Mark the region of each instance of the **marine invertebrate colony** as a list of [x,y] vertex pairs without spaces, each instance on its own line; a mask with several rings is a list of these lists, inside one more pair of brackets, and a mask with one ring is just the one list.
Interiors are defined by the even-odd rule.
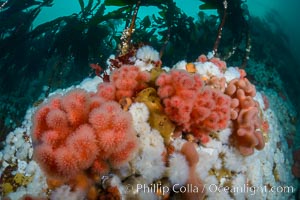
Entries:
[[258,103],[253,98],[256,92],[255,87],[250,83],[248,79],[245,78],[241,79],[235,79],[230,81],[226,89],[225,93],[229,95],[233,98],[234,103],[232,105],[233,109],[231,117],[233,119],[235,119],[235,123],[236,129],[233,135],[236,139],[235,140],[238,147],[242,154],[248,155],[253,153],[253,148],[260,149],[264,148],[264,140],[260,129],[262,128],[262,122],[260,118],[259,111],[259,107]]
[[[34,145],[34,158],[51,179],[57,179],[66,184],[73,184],[76,174],[84,172],[91,179],[92,175],[105,175],[113,169],[120,169],[134,158],[135,153],[139,159],[133,161],[133,164],[148,184],[162,177],[163,173],[166,169],[169,158],[173,153],[167,151],[167,146],[174,146],[172,139],[180,137],[185,138],[193,135],[179,153],[186,159],[189,166],[186,170],[188,175],[182,185],[192,183],[202,187],[201,179],[197,177],[196,168],[199,158],[194,148],[198,141],[206,145],[211,139],[210,134],[216,134],[229,126],[237,134],[232,134],[232,143],[242,154],[247,155],[253,152],[252,147],[259,149],[263,147],[264,142],[262,134],[253,131],[260,127],[260,120],[253,122],[254,118],[259,118],[258,103],[254,100],[255,90],[248,80],[243,77],[229,81],[225,91],[214,88],[207,81],[214,76],[203,78],[199,72],[203,70],[201,66],[211,65],[220,77],[226,69],[226,64],[218,59],[214,58],[210,61],[202,60],[191,64],[195,66],[195,71],[191,72],[183,70],[173,69],[168,72],[161,71],[154,79],[155,87],[148,91],[139,92],[150,86],[151,72],[158,67],[147,68],[125,64],[115,67],[110,76],[109,82],[100,83],[95,93],[90,93],[79,89],[73,90],[63,95],[53,97],[47,102],[41,105],[35,114],[32,134]],[[131,99],[132,103],[143,102],[149,110],[150,118],[146,118],[134,127],[131,114],[121,108],[123,98]],[[146,173],[149,169],[143,165],[147,164],[153,167],[160,166],[154,174]],[[143,140],[139,152],[137,152],[138,143],[137,136]],[[163,137],[159,146],[155,137]],[[163,129],[171,122],[173,129]],[[172,136],[174,129],[181,135]],[[141,51],[137,51],[139,61],[141,61]],[[158,146],[160,150],[151,150],[152,146]],[[159,116],[170,120],[167,124]],[[149,47],[141,47],[150,51],[155,51]],[[157,127],[155,120],[162,120]],[[147,128],[137,128],[142,124]],[[138,116],[144,113],[131,113]],[[146,62],[151,62],[151,55]],[[243,150],[250,147],[250,151]],[[154,153],[150,157],[149,152]],[[177,162],[171,161],[172,165]],[[232,112],[239,112],[233,115]],[[85,192],[89,194],[89,190]]]
[[192,75],[184,71],[171,70],[170,74],[163,74],[159,76],[156,83],[158,86],[158,93],[164,104],[166,114],[172,120],[182,127],[183,131],[191,132],[197,138],[202,138],[202,141],[207,141],[207,136],[210,132],[224,129],[228,124],[230,113],[230,105],[231,101],[229,97],[216,90],[209,87],[204,87],[204,84],[199,74]]
[[[1,197],[13,199],[137,199],[275,199],[281,198],[291,199],[296,185],[290,171],[296,176],[300,176],[298,152],[295,152],[295,164],[291,166],[288,147],[286,141],[285,129],[278,125],[279,118],[271,104],[276,102],[281,106],[271,92],[266,92],[271,105],[266,100],[248,79],[245,71],[236,67],[229,67],[229,64],[219,58],[219,52],[229,51],[227,47],[219,49],[223,28],[233,32],[231,36],[224,33],[224,38],[233,37],[223,44],[233,42],[232,50],[224,57],[225,61],[235,53],[236,59],[240,59],[239,49],[245,49],[242,67],[248,62],[251,48],[251,39],[249,33],[247,9],[242,1],[218,1],[202,0],[206,3],[202,7],[217,7],[221,20],[213,49],[207,56],[201,55],[193,62],[197,53],[188,55],[187,49],[207,49],[211,28],[205,30],[204,39],[197,38],[202,31],[197,31],[203,25],[211,27],[215,25],[216,19],[207,20],[199,14],[201,24],[196,23],[178,8],[173,1],[103,1],[89,1],[86,5],[80,0],[81,14],[59,18],[36,28],[33,32],[25,32],[31,36],[29,42],[22,42],[21,48],[9,48],[4,60],[16,61],[28,69],[34,69],[31,56],[36,54],[38,49],[31,45],[45,36],[45,51],[48,57],[39,57],[39,65],[49,58],[63,58],[72,60],[78,65],[92,61],[99,63],[90,65],[98,77],[85,79],[81,84],[70,88],[56,91],[48,97],[38,106],[29,109],[22,125],[7,136],[4,152],[0,152]],[[140,6],[155,5],[160,11],[152,20],[148,16],[138,21],[137,14]],[[115,34],[114,21],[121,18],[126,19],[127,26],[119,41]],[[120,41],[119,55],[109,57],[107,68],[99,66],[104,64],[103,60],[97,60],[113,51],[113,46]],[[157,47],[162,45],[160,53],[150,46],[141,44],[134,47],[132,33],[137,32],[139,40],[145,40]],[[26,49],[30,43],[30,53],[22,55],[31,62],[24,63],[15,58],[15,49]],[[5,41],[18,42],[21,37],[15,37],[21,30],[17,28],[4,36]],[[173,63],[179,55],[186,56],[188,61],[180,61],[173,66],[163,67],[162,57],[165,63]],[[108,13],[104,12],[106,4],[123,7]],[[274,193],[274,189],[280,189],[288,184],[292,185],[291,191]],[[10,7],[3,3],[4,13],[9,13],[16,3],[12,3]],[[58,74],[64,62],[58,62],[53,78]],[[31,15],[40,11],[40,7],[33,10],[24,5]],[[51,0],[46,0],[40,5],[50,5]],[[50,83],[46,92],[47,97],[52,84]],[[132,11],[131,23],[127,20]],[[5,42],[5,46],[15,46]],[[76,75],[86,74],[82,71]],[[52,35],[54,40],[49,42]],[[157,40],[164,40],[163,44]]]
[[[268,129],[272,132],[272,126],[266,129],[267,120],[265,114],[270,109],[263,109],[263,98],[246,77],[245,72],[233,67],[227,68],[226,63],[219,59],[200,56],[197,61],[188,63],[184,61],[177,63],[173,69],[162,68],[157,56],[144,56],[148,59],[143,61],[141,53],[147,50],[152,55],[157,55],[156,51],[149,47],[141,47],[144,51],[134,51],[139,53],[138,57],[130,52],[127,60],[116,58],[110,62],[111,71],[103,72],[109,75],[109,81],[98,77],[83,83],[86,90],[72,88],[65,92],[53,95],[37,108],[33,115],[33,125],[31,130],[33,146],[33,157],[46,176],[45,186],[50,190],[50,198],[65,195],[90,199],[113,198],[136,199],[155,198],[190,198],[201,199],[205,198],[217,199],[218,195],[239,198],[236,193],[220,191],[214,193],[204,187],[209,183],[222,187],[229,185],[241,187],[248,178],[252,184],[257,186],[256,167],[263,171],[263,165],[252,162],[257,156],[268,155],[264,152],[260,154],[258,150],[264,151],[264,145],[273,142],[272,135],[265,133]],[[274,166],[274,174],[268,175],[279,181],[284,180],[281,171]],[[276,153],[276,166],[278,167],[280,151]],[[244,193],[243,198],[250,196]]]
[[[48,177],[52,180],[57,180],[64,184],[76,184],[76,178],[78,174],[85,173],[90,169],[93,174],[105,174],[112,168],[116,168],[131,159],[136,151],[137,147],[137,139],[132,124],[132,119],[130,114],[122,110],[118,103],[100,97],[95,94],[89,93],[81,89],[77,89],[71,91],[64,95],[56,96],[50,99],[47,103],[40,105],[34,117],[34,121],[32,133],[34,148],[34,158]],[[85,193],[90,193],[89,188],[85,188]]]

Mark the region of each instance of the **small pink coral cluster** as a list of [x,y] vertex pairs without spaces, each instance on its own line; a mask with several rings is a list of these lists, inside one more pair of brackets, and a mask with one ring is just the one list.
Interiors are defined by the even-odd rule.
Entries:
[[264,140],[263,136],[261,132],[262,121],[259,114],[259,106],[258,102],[253,99],[256,93],[255,86],[251,84],[247,78],[242,78],[240,79],[234,79],[230,81],[226,89],[225,93],[232,98],[232,108],[231,117],[234,123],[234,132],[232,136],[234,140],[235,145],[243,155],[249,155],[253,153],[255,148],[259,150],[264,147]]
[[132,97],[137,93],[143,89],[147,87],[147,83],[150,79],[150,74],[147,72],[142,72],[138,67],[129,65],[125,65],[115,70],[110,77],[110,82],[104,83],[99,85],[97,93],[100,96],[110,100],[120,101],[122,98],[127,97],[131,98]]
[[106,88],[101,92],[95,93],[89,93],[83,90],[77,89],[73,90],[62,96],[53,97],[47,104],[42,104],[33,117],[34,125],[32,130],[32,134],[34,145],[34,156],[36,160],[49,177],[62,178],[67,180],[76,174],[85,170],[90,169],[99,174],[107,172],[111,168],[118,167],[132,158],[137,149],[137,141],[130,113],[123,111],[118,103],[110,100],[115,99],[115,88],[107,83],[101,83],[98,88]]
[[158,77],[156,83],[158,86],[158,95],[163,101],[166,113],[170,119],[178,124],[185,131],[192,132],[194,136],[204,142],[208,142],[208,134],[212,131],[217,131],[226,128],[230,119],[230,109],[231,99],[220,91],[209,87],[204,86],[200,76],[196,74],[191,74],[185,71],[177,70],[171,70],[170,74],[164,73]]

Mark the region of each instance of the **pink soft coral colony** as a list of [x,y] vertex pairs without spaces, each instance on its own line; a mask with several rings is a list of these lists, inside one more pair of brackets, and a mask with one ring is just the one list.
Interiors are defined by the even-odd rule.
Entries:
[[262,125],[262,122],[259,115],[259,107],[258,103],[252,98],[255,96],[256,90],[254,86],[250,83],[248,79],[244,78],[240,79],[235,79],[229,82],[228,86],[226,89],[225,93],[232,97],[232,113],[231,117],[234,121],[234,131],[233,135],[234,141],[236,146],[238,146],[240,152],[244,155],[249,155],[253,153],[253,148],[260,149],[264,148],[264,141],[263,136],[260,129]]
[[[138,92],[150,86],[150,73],[146,71],[141,71],[138,66],[124,65],[114,69],[110,76],[109,82],[100,83],[96,93],[88,92],[81,89],[74,89],[63,95],[58,95],[53,97],[39,107],[34,116],[32,134],[34,145],[34,157],[49,178],[58,180],[63,184],[78,184],[78,174],[89,180],[90,187],[85,187],[88,193],[92,186],[91,175],[103,175],[129,162],[137,154],[138,144],[137,135],[134,129],[131,114],[121,107],[120,101],[125,98],[130,98],[133,102]],[[243,76],[227,83],[223,82],[225,89],[215,88],[208,84],[209,80],[202,78],[201,75],[183,70],[172,69],[168,72],[162,72],[156,79],[154,86],[161,101],[164,113],[176,125],[176,130],[183,134],[191,134],[195,138],[192,140],[204,144],[210,140],[210,134],[218,132],[230,126],[233,130],[231,136],[232,144],[244,155],[251,155],[255,148],[259,150],[264,147],[264,139],[260,130],[262,123],[258,104],[253,98],[255,94],[255,87]],[[226,62],[215,58],[210,61],[218,66],[220,70],[226,70]],[[199,62],[209,62],[205,56],[199,56]]]
[[113,168],[129,160],[133,154],[137,146],[135,134],[132,125],[132,119],[130,114],[122,110],[118,103],[107,100],[95,94],[91,94],[77,88],[63,96],[57,96],[50,99],[49,103],[42,105],[35,115],[34,120],[35,121],[32,133],[35,147],[35,158],[47,174],[53,177],[58,177],[68,179],[72,177],[76,174],[91,167],[99,174],[109,171],[109,165]]
[[198,74],[189,74],[187,71],[173,70],[168,74],[163,74],[157,79],[156,83],[158,86],[158,94],[163,101],[165,107],[165,111],[169,118],[178,124],[184,131],[193,133],[196,138],[201,139],[202,142],[208,142],[208,134],[213,131],[217,131],[226,128],[227,125],[230,118],[230,107],[231,99],[226,95],[217,90],[206,87]]

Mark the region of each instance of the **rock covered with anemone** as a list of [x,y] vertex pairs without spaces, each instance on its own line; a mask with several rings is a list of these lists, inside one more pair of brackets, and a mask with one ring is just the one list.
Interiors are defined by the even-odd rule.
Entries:
[[[225,62],[217,58],[208,58],[203,55],[193,62],[180,61],[171,69],[161,68],[162,63],[157,52],[151,46],[144,46],[127,56],[113,57],[109,60],[109,68],[105,73],[109,78],[104,79],[97,77],[85,80],[78,86],[55,92],[39,106],[29,110],[21,132],[29,139],[22,144],[18,144],[14,139],[21,130],[16,130],[7,137],[7,148],[2,156],[7,166],[0,168],[6,174],[11,163],[15,163],[19,167],[10,173],[11,177],[21,172],[27,177],[32,177],[28,184],[24,184],[17,188],[8,186],[13,179],[6,178],[5,194],[9,198],[13,199],[28,195],[34,197],[55,199],[66,196],[76,199],[162,199],[216,199],[220,197],[227,199],[247,199],[251,198],[264,199],[278,198],[280,194],[288,198],[296,192],[276,193],[260,190],[254,193],[250,190],[237,192],[238,188],[257,187],[268,189],[290,184],[296,191],[296,186],[290,171],[291,165],[290,158],[284,159],[284,154],[290,153],[286,143],[282,141],[281,148],[277,148],[281,129],[275,126],[277,122],[275,113],[269,108],[265,108],[263,97],[246,77],[245,71],[235,67],[227,67]],[[19,151],[17,145],[24,148],[25,156],[18,156],[18,154],[6,153],[10,150]],[[37,169],[39,173],[29,170],[28,166]],[[34,185],[38,188],[33,191],[30,185]],[[41,183],[39,188],[33,182]],[[22,172],[21,163],[25,166]],[[274,154],[274,159],[269,155]]]

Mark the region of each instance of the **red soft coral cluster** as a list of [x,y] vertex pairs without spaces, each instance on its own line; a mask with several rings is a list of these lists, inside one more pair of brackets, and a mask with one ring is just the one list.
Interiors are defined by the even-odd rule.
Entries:
[[179,70],[171,70],[170,74],[164,73],[158,77],[156,83],[158,86],[158,95],[163,101],[163,102],[167,116],[178,125],[181,126],[184,131],[192,132],[194,136],[204,142],[208,142],[208,134],[212,131],[217,131],[225,128],[230,118],[230,108],[231,100],[228,96],[217,90],[204,86],[200,76],[196,74],[189,74],[188,72]]
[[[133,153],[137,146],[135,138],[135,132],[133,128],[131,114],[120,109],[120,105],[117,103],[112,101],[104,104],[104,105],[92,110],[89,117],[89,122],[92,126],[95,131],[97,141],[99,149],[98,150],[99,154],[97,157],[97,165],[100,163],[105,163],[107,160],[112,166],[117,167],[121,166],[125,162],[133,156],[132,151]],[[101,173],[101,171],[97,170],[98,168],[94,166],[94,169]]]
[[33,119],[34,123],[32,131],[32,136],[34,144],[34,158],[40,165],[46,174],[51,177],[67,180],[79,173],[90,168],[100,174],[108,171],[110,167],[118,167],[124,163],[131,159],[137,148],[137,141],[133,127],[131,115],[127,112],[123,111],[118,103],[100,97],[96,94],[92,94],[80,89],[75,89],[62,96],[58,96],[54,97],[46,104],[41,105],[35,114]]
[[199,92],[198,92],[197,96],[191,115],[193,120],[191,125],[191,129],[193,133],[196,137],[201,137],[203,141],[208,141],[208,134],[212,131],[217,131],[226,128],[230,119],[230,111],[231,99],[220,91],[216,89],[213,89],[209,87],[205,87]]
[[105,84],[99,85],[98,92],[99,95],[107,99],[119,101],[120,100],[124,97],[128,97],[130,98],[143,89],[147,87],[147,83],[150,79],[150,74],[147,72],[142,72],[138,67],[129,65],[125,65],[120,68],[115,70],[110,77],[110,82]]
[[189,125],[191,120],[191,114],[195,100],[196,100],[196,95],[200,88],[203,87],[203,83],[199,75],[190,75],[188,72],[179,70],[172,70],[169,74],[165,73],[161,74],[155,83],[159,86],[158,91],[159,96],[163,101],[165,107],[165,111],[169,118],[173,121],[182,126],[186,129],[189,129]]
[[258,102],[253,99],[256,93],[255,87],[251,84],[247,78],[242,78],[240,79],[234,79],[230,81],[226,89],[225,93],[233,98],[231,107],[232,105],[231,117],[233,121],[234,127],[234,132],[232,136],[233,140],[235,144],[243,155],[249,155],[253,153],[255,148],[259,150],[264,147],[264,139],[262,134],[260,130],[262,122],[259,115],[259,106]]

